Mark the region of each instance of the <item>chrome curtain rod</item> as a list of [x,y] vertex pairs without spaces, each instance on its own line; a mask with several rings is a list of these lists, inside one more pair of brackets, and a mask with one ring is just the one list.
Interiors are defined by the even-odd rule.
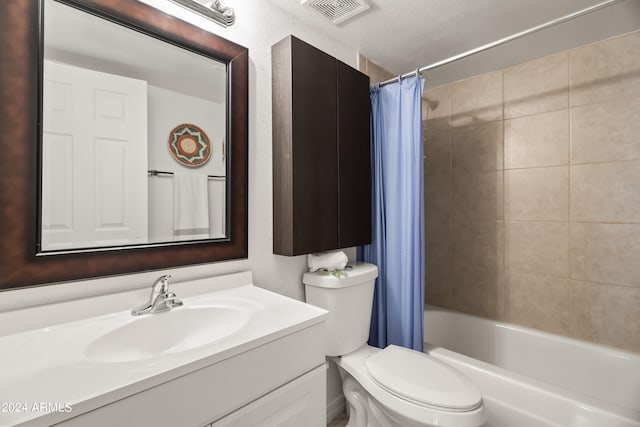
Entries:
[[391,79],[379,83],[380,87],[411,76],[443,66],[509,42],[534,33],[585,15],[600,9],[610,6],[624,0],[608,0],[563,16],[504,38],[495,41],[451,57],[420,68],[414,71],[403,74]]
[[[148,170],[148,176],[173,176],[174,172],[163,171],[152,169],[153,170]],[[219,179],[226,179],[226,177],[225,176],[213,175],[207,175],[208,178]]]

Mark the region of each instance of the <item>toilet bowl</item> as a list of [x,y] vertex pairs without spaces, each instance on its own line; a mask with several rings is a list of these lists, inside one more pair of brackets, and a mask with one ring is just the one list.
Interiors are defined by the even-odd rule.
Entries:
[[329,314],[325,322],[325,352],[338,365],[343,382],[343,389],[349,412],[349,427],[408,427],[431,426],[454,427],[476,427],[486,423],[486,418],[481,395],[473,383],[453,368],[420,352],[392,345],[384,349],[375,348],[365,344],[368,338],[374,285],[378,267],[371,264],[356,263],[339,278],[327,273],[305,273],[303,278],[307,302],[328,310]]

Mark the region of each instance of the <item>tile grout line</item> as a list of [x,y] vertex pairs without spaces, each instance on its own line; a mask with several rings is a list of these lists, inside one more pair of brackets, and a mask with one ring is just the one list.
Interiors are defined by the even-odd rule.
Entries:
[[569,298],[568,327],[568,336],[574,337],[574,327],[573,323],[574,313],[574,291],[572,265],[573,248],[572,239],[572,206],[571,202],[572,186],[572,159],[573,117],[571,109],[572,103],[572,92],[571,70],[572,66],[571,62],[571,51],[567,51],[567,82],[568,122],[568,158],[568,191],[567,195],[568,211],[568,260]]
[[547,110],[534,112],[513,116],[508,117],[504,117],[505,121],[512,121],[539,116],[547,115],[560,112],[565,110],[569,110],[569,107],[559,107],[557,108],[552,108]]
[[[640,157],[633,159],[600,161],[598,161],[570,164],[559,164],[539,166],[532,166],[500,169],[496,168],[492,169],[459,169],[461,173],[469,175],[505,171],[509,172],[516,171],[524,171],[546,169],[566,167],[596,166],[602,165],[640,163]],[[425,176],[430,176],[441,175],[439,174],[432,174],[430,173]]]
[[[608,99],[576,105],[571,105],[571,103],[567,106],[559,108],[554,108],[540,112],[535,112],[514,116],[506,117],[506,115],[502,117],[506,121],[511,121],[537,116],[560,112],[567,109],[571,114],[571,110],[592,106],[615,103],[620,103],[633,100],[640,100],[640,96],[634,95],[629,95],[627,96],[623,96],[616,98]],[[497,119],[495,120],[486,120],[478,123],[474,123],[454,126],[452,124],[451,129],[456,130],[461,130],[477,126],[481,126],[489,123],[501,121]]]
[[[523,170],[536,169],[541,169],[558,167],[567,166],[580,166],[599,165],[615,163],[615,164],[622,163],[629,163],[640,162],[640,157],[636,158],[628,159],[613,160],[609,160],[595,161],[575,163],[559,164],[552,165],[534,166],[510,168],[505,169],[511,171]],[[569,118],[570,124],[572,120]],[[482,169],[478,171],[483,171]]]
[[453,221],[453,202],[454,180],[453,155],[453,128],[452,124],[453,116],[453,85],[449,85],[448,95],[449,99],[448,124],[448,129],[449,135],[448,139],[449,149],[449,179],[450,183],[449,204],[449,239],[450,243],[449,252],[449,261],[447,278],[449,282],[449,305],[454,305],[454,297],[457,292],[454,292],[457,287],[454,278],[453,270],[454,244]]
[[511,318],[511,305],[510,301],[511,291],[509,275],[507,271],[506,258],[507,254],[506,241],[506,225],[505,221],[507,200],[506,177],[506,142],[505,133],[506,115],[505,106],[506,102],[505,97],[505,69],[503,68],[501,72],[502,83],[501,87],[502,91],[501,97],[502,103],[502,118],[501,122],[502,130],[502,139],[501,143],[502,147],[502,196],[502,214],[501,218],[503,223],[502,240],[502,290],[503,304],[501,318],[507,320]]
[[628,284],[612,283],[600,282],[592,280],[578,279],[573,279],[570,281],[577,283],[582,283],[587,284],[592,286],[605,287],[615,287],[625,289],[629,289],[636,290],[640,289],[640,287],[635,285]]
[[[559,275],[555,275],[551,273],[536,271],[529,270],[513,269],[513,273],[543,277],[545,278],[559,280],[564,280],[573,282],[577,282],[589,284],[593,286],[611,286],[620,288],[631,289],[640,289],[640,286],[635,285],[631,284],[611,283],[606,282],[602,281],[598,281],[576,278],[572,278],[568,275],[564,277]],[[481,268],[474,268],[478,270],[484,270]]]
[[[619,222],[595,221],[575,220],[571,221],[563,220],[536,219],[524,219],[510,218],[506,218],[502,221],[509,222],[522,222],[545,223],[566,223],[571,222],[575,224],[606,225],[640,225],[640,222]],[[485,222],[491,221],[491,219],[479,219],[481,220],[473,221],[469,220],[465,221],[474,223]],[[501,221],[500,219],[495,221]]]
[[614,98],[606,98],[598,99],[594,101],[585,102],[580,104],[575,105],[569,104],[569,108],[570,110],[583,108],[591,106],[601,106],[605,104],[616,104],[623,103],[631,101],[640,100],[640,96],[636,94],[627,95],[619,95]]

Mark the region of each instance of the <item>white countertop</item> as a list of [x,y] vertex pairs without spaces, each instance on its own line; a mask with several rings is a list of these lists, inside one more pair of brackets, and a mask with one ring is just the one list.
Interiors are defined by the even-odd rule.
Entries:
[[[248,324],[231,335],[213,343],[182,352],[164,355],[160,358],[137,361],[108,363],[95,361],[86,356],[86,348],[96,337],[133,319],[128,310],[74,321],[53,326],[0,336],[0,425],[49,425],[81,414],[244,352],[268,342],[323,321],[326,311],[256,287],[250,283],[220,290],[202,293],[182,298],[185,306],[205,304],[231,304],[242,307],[250,312]],[[53,413],[44,409],[40,404],[51,405],[54,409]],[[180,288],[174,288],[175,292],[181,297]],[[146,315],[159,317],[165,313]],[[219,278],[211,278],[212,282],[219,282]],[[207,283],[207,278],[197,282]]]

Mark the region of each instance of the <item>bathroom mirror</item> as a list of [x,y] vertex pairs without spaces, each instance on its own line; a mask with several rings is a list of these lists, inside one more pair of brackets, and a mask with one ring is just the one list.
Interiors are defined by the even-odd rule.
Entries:
[[247,157],[248,49],[136,1],[126,0],[3,0],[0,4],[0,21],[3,102],[0,106],[2,124],[0,200],[3,207],[0,214],[0,289],[247,257]]
[[54,0],[44,0],[42,102],[40,252],[46,254],[62,251],[104,248],[185,240],[226,238],[226,118],[226,64]]

